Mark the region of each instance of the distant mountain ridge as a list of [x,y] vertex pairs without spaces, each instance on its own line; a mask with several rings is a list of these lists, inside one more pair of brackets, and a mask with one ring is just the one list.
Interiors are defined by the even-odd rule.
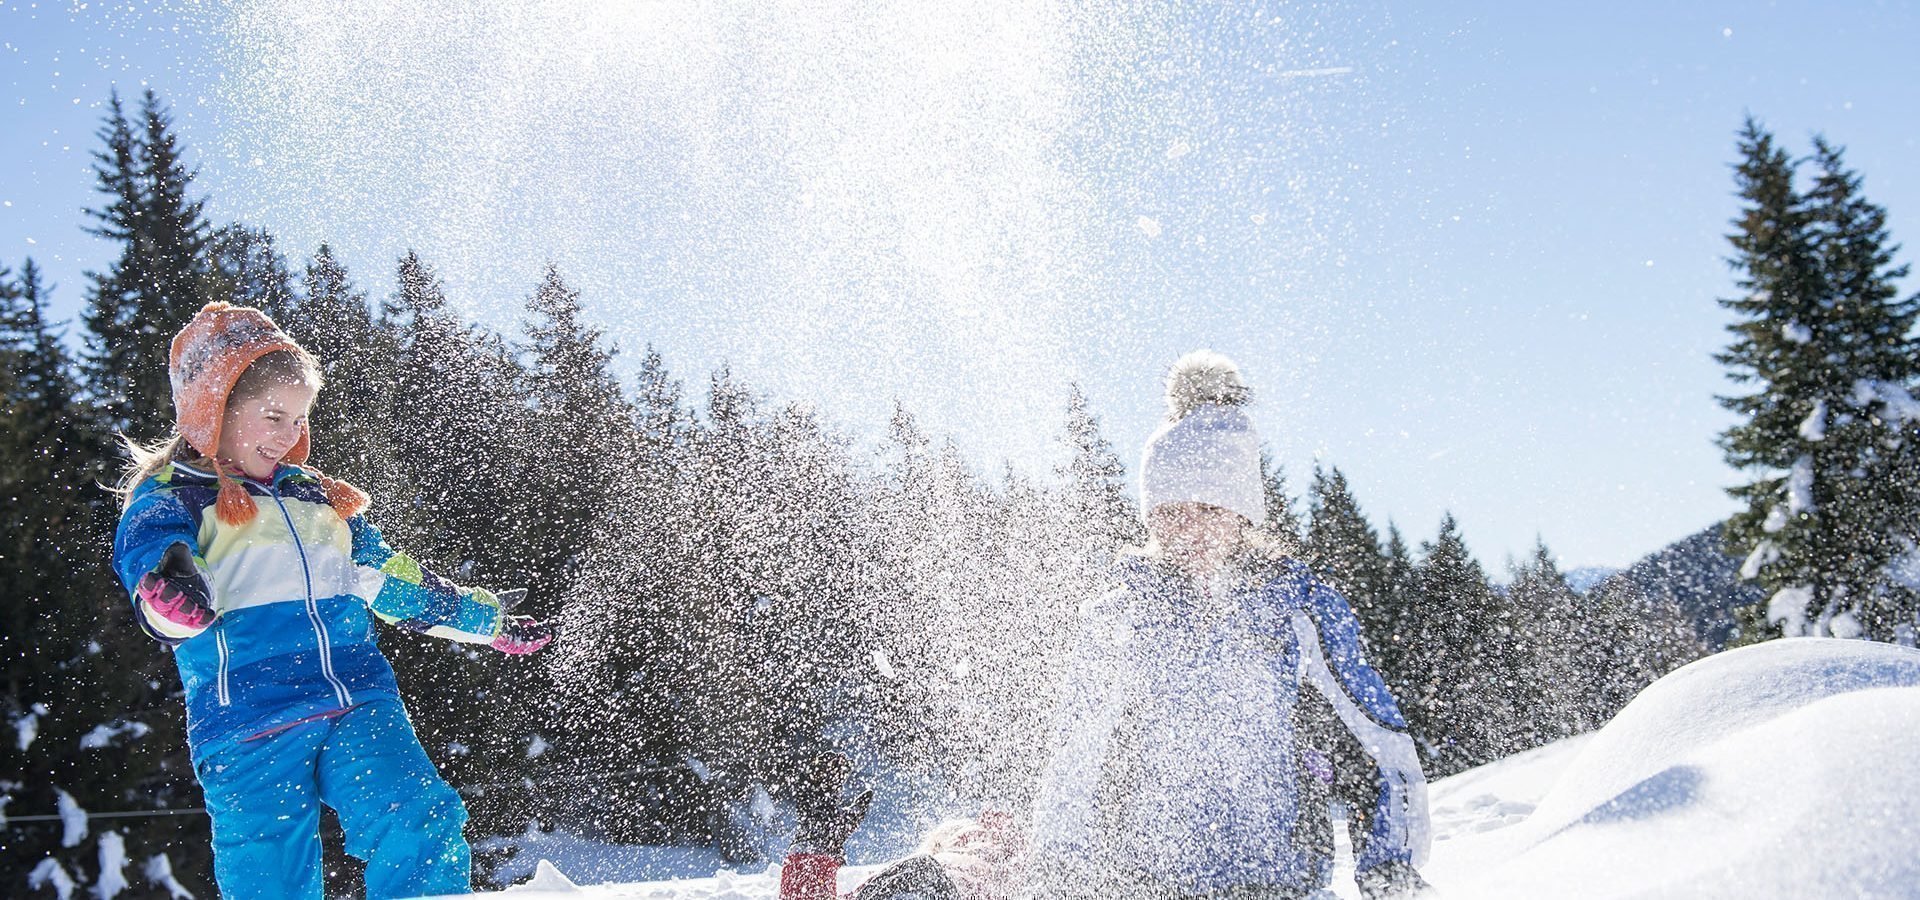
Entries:
[[1722,523],[1718,523],[1654,552],[1601,582],[1594,590],[1628,587],[1652,600],[1663,599],[1672,602],[1693,621],[1697,635],[1714,651],[1723,649],[1736,630],[1734,610],[1763,601],[1765,595],[1755,583],[1742,581],[1738,576],[1741,560],[1724,552]]
[[1583,594],[1588,593],[1607,579],[1624,570],[1615,567],[1599,566],[1582,566],[1562,573],[1568,584],[1574,591]]

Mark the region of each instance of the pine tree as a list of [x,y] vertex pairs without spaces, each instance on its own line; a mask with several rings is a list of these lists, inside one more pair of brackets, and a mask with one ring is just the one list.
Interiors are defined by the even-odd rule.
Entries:
[[1414,707],[1423,699],[1411,672],[1409,659],[1414,637],[1421,629],[1424,609],[1421,603],[1416,568],[1410,549],[1399,529],[1390,520],[1384,550],[1382,601],[1362,619],[1362,639],[1368,649],[1368,657],[1386,681],[1400,707],[1410,722],[1420,717]]
[[528,537],[530,564],[552,591],[562,597],[572,593],[583,538],[605,519],[617,496],[611,489],[618,472],[632,463],[633,411],[623,397],[610,368],[616,351],[602,346],[601,334],[584,322],[579,293],[566,286],[556,266],[549,265],[541,283],[529,298],[526,354],[530,358],[527,385],[533,406],[530,437],[544,446],[548,467]]
[[1737,384],[1756,386],[1754,393],[1720,398],[1742,420],[1719,438],[1730,464],[1757,477],[1729,491],[1746,506],[1727,523],[1728,546],[1746,558],[1741,575],[1759,580],[1773,595],[1768,614],[1789,634],[1889,635],[1902,618],[1912,620],[1910,593],[1888,590],[1883,572],[1912,528],[1899,477],[1899,431],[1919,363],[1911,333],[1920,302],[1898,300],[1892,283],[1907,270],[1892,267],[1883,210],[1865,201],[1836,148],[1816,141],[1817,179],[1807,195],[1795,189],[1796,164],[1750,119],[1742,133],[1736,181],[1746,205],[1731,240],[1741,296],[1720,301],[1740,318],[1728,327],[1736,339],[1718,357]]
[[294,309],[297,304],[294,280],[285,258],[279,251],[271,234],[264,230],[230,223],[214,233],[209,244],[209,255],[214,297],[238,305],[260,308],[285,328],[295,323]]
[[1309,490],[1310,513],[1305,542],[1306,560],[1350,601],[1361,621],[1364,634],[1392,633],[1394,612],[1386,606],[1387,595],[1384,559],[1376,530],[1366,519],[1349,488],[1345,475],[1337,468],[1316,468]]
[[122,244],[119,258],[106,273],[87,273],[92,283],[85,322],[88,351],[85,372],[91,395],[107,410],[109,427],[126,422],[134,393],[134,376],[141,366],[154,364],[157,341],[139,341],[135,323],[140,301],[138,286],[146,281],[147,260],[138,250],[144,203],[137,142],[117,91],[110,95],[108,116],[98,135],[105,147],[94,152],[96,188],[109,199],[100,208],[85,211],[96,222],[87,232]]
[[1424,718],[1414,728],[1429,741],[1434,774],[1449,774],[1499,758],[1511,749],[1513,674],[1512,665],[1513,624],[1479,564],[1469,553],[1454,517],[1444,516],[1435,540],[1422,545],[1423,557],[1416,568],[1426,626],[1412,638],[1408,667],[1422,699],[1415,705]]
[[120,256],[106,274],[96,274],[85,323],[90,334],[89,384],[92,394],[106,405],[110,424],[137,437],[150,439],[166,432],[172,400],[166,365],[171,338],[211,296],[212,281],[207,256],[211,231],[203,216],[204,200],[187,196],[195,173],[187,168],[167,110],[152,89],[144,94],[138,122],[128,122],[116,93],[110,101],[110,113],[100,135],[107,147],[97,153],[95,171],[100,191],[111,199],[102,207],[88,212],[97,224],[90,233],[121,243]]
[[[1560,572],[1543,540],[1539,541],[1527,561],[1515,567],[1507,598],[1518,619],[1513,648],[1521,692],[1516,698],[1515,749],[1523,749],[1588,731],[1599,723],[1589,719],[1591,684],[1599,660],[1593,655],[1594,639],[1601,629],[1593,628],[1582,610],[1582,600]],[[1600,635],[1603,640],[1617,639],[1617,635]]]
[[1084,559],[1096,566],[1106,566],[1120,548],[1142,542],[1145,529],[1124,491],[1124,465],[1100,430],[1100,423],[1078,383],[1070,385],[1065,428],[1058,441],[1069,453],[1067,462],[1055,473],[1062,483],[1062,504],[1067,526],[1077,530],[1083,539]]
[[1263,530],[1280,542],[1280,550],[1290,556],[1300,555],[1303,551],[1300,517],[1294,508],[1294,501],[1288,490],[1284,469],[1264,447],[1260,459],[1260,469],[1266,506],[1266,520],[1260,524]]
[[[76,375],[58,328],[46,320],[48,289],[30,260],[15,283],[0,269],[0,447],[0,530],[6,539],[0,553],[0,629],[0,712],[16,729],[0,747],[0,767],[17,779],[5,789],[16,813],[54,809],[56,788],[67,792],[89,810],[200,806],[188,765],[176,678],[166,653],[134,625],[124,592],[104,565],[79,565],[75,561],[101,558],[119,508],[97,485],[113,479],[111,441],[91,407],[74,399]],[[132,853],[170,855],[187,884],[203,890],[208,857],[204,822],[177,816],[131,821],[118,827]],[[97,871],[98,852],[92,841],[68,849],[60,846],[58,830],[31,827],[21,830],[0,862],[0,883],[21,884],[27,869],[50,857],[84,879]]]
[[282,324],[287,333],[319,359],[326,383],[310,416],[313,463],[325,471],[377,491],[383,484],[394,461],[388,439],[392,428],[394,364],[398,349],[390,332],[376,323],[367,296],[357,288],[328,245],[322,244],[306,267],[299,299]]

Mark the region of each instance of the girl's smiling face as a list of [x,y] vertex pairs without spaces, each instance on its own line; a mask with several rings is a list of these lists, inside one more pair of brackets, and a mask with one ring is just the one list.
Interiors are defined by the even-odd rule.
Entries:
[[269,481],[280,462],[297,444],[304,430],[309,412],[316,396],[315,388],[306,384],[276,381],[264,385],[254,396],[243,398],[236,396],[230,400],[222,424],[218,456],[222,462],[239,466],[247,477],[260,481]]

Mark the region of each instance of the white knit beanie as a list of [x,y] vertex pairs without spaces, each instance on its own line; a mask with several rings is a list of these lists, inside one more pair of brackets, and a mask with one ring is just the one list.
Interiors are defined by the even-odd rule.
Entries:
[[1202,349],[1188,354],[1175,363],[1167,378],[1168,422],[1147,440],[1140,469],[1142,515],[1165,503],[1200,502],[1232,510],[1258,526],[1266,517],[1265,493],[1260,470],[1260,440],[1243,407],[1251,400],[1250,391],[1233,362],[1221,354]]

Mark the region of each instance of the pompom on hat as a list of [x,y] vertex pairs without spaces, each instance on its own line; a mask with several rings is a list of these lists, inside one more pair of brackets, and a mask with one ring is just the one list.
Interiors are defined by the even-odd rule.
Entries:
[[1260,439],[1243,407],[1251,401],[1251,392],[1234,363],[1226,356],[1201,349],[1180,358],[1167,376],[1168,421],[1146,443],[1140,470],[1143,515],[1166,503],[1197,502],[1229,509],[1257,525],[1266,517],[1266,497],[1260,469]]
[[[244,372],[261,357],[281,351],[305,355],[305,351],[261,310],[216,300],[205,305],[170,342],[169,377],[179,434],[198,452],[212,460],[221,485],[215,511],[221,521],[236,525],[250,520],[257,510],[253,499],[218,459],[222,427],[230,394]],[[348,483],[320,475],[330,503],[344,519],[363,511],[370,501],[366,494]],[[300,437],[283,459],[294,465],[306,463],[312,440],[304,422]]]

